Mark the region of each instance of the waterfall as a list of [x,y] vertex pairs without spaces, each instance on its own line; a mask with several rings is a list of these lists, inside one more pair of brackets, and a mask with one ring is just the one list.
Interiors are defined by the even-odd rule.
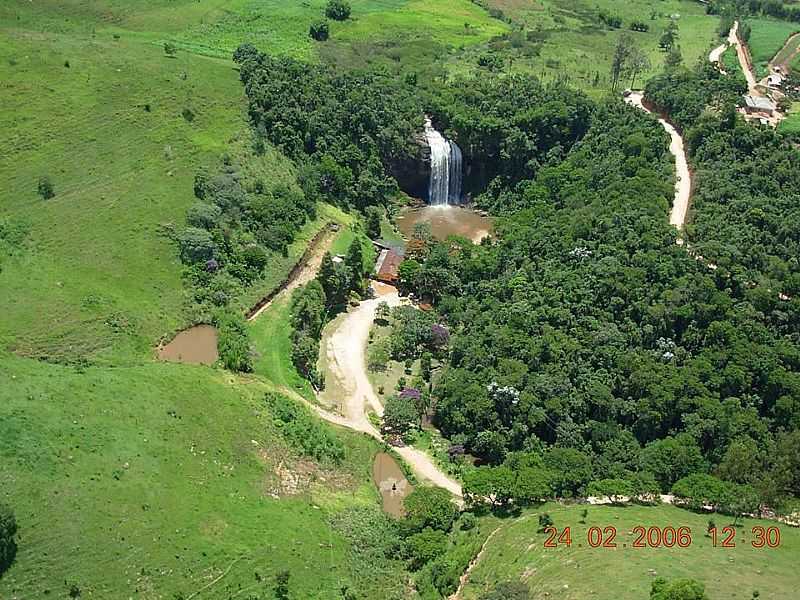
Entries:
[[448,198],[450,204],[460,204],[461,200],[462,176],[462,154],[461,150],[455,142],[451,140],[449,141],[450,153],[449,176],[449,185]]
[[431,171],[429,189],[429,204],[436,206],[444,206],[461,203],[462,176],[462,152],[455,142],[447,140],[441,133],[434,129],[430,119],[426,117],[425,128],[425,136],[431,151]]

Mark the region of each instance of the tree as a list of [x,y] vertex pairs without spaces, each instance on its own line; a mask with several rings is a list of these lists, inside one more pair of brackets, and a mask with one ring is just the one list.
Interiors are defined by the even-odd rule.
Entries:
[[530,593],[529,589],[524,583],[515,581],[500,582],[492,591],[487,592],[480,596],[479,600],[530,600]]
[[452,496],[447,490],[438,487],[418,486],[404,499],[405,517],[405,524],[411,531],[420,531],[427,527],[445,532],[449,531],[458,513],[457,507],[452,501]]
[[311,25],[309,30],[309,34],[314,40],[319,41],[326,41],[329,37],[329,26],[327,21],[322,20],[316,22]]
[[351,7],[349,3],[343,0],[329,0],[325,10],[325,14],[328,18],[340,21],[343,21],[348,19],[351,13]]
[[627,61],[626,69],[630,74],[631,77],[630,88],[634,89],[636,77],[641,73],[650,70],[652,65],[646,52],[635,46],[632,46],[630,50],[630,54]]
[[717,473],[722,479],[743,484],[752,484],[759,480],[764,471],[764,465],[763,454],[754,440],[748,436],[744,436],[733,441],[726,450],[718,467]]
[[463,478],[463,487],[464,499],[468,506],[482,506],[488,501],[493,507],[505,505],[513,496],[514,490],[514,477],[512,471],[507,467],[497,467],[481,466],[466,472]]
[[17,545],[15,539],[17,531],[17,524],[13,513],[10,508],[3,504],[0,504],[0,578],[13,562],[17,551]]
[[49,177],[47,176],[43,176],[39,178],[37,187],[37,191],[40,196],[45,200],[51,199],[55,196],[54,187]]
[[178,236],[178,240],[182,261],[189,264],[199,262],[205,262],[213,258],[216,250],[216,246],[211,235],[207,230],[194,227],[186,227]]
[[673,20],[671,20],[660,37],[659,44],[660,48],[666,51],[671,50],[674,46],[678,36],[678,24]]
[[344,262],[350,273],[351,277],[351,281],[350,288],[360,294],[364,293],[364,260],[361,239],[357,236],[350,245]]
[[710,600],[705,593],[705,589],[703,584],[691,579],[679,579],[669,583],[664,577],[660,577],[653,581],[650,594],[650,600]]
[[681,52],[680,47],[676,45],[671,48],[667,53],[665,60],[665,68],[668,70],[673,70],[679,68],[683,63],[683,58]]
[[707,471],[707,464],[703,457],[699,447],[691,437],[685,434],[681,434],[676,437],[667,437],[650,443],[642,450],[640,462],[642,470],[652,473],[665,491],[681,478],[692,473]]
[[426,381],[430,383],[432,371],[432,354],[427,351],[422,353],[420,360],[420,369],[422,378]]
[[366,231],[368,236],[372,239],[377,239],[381,237],[381,232],[382,210],[376,206],[368,206],[365,211]]
[[554,522],[551,516],[547,513],[544,513],[538,516],[539,531],[540,533],[545,531],[545,530],[554,526]]
[[429,562],[443,555],[447,549],[448,541],[446,533],[442,531],[427,527],[422,530],[409,536],[405,541],[406,552],[411,561],[411,570],[417,570]]
[[551,483],[552,476],[550,472],[542,468],[536,467],[524,467],[516,472],[513,493],[513,499],[515,503],[523,506],[543,501],[553,495]]
[[560,497],[577,496],[583,487],[592,479],[593,471],[590,458],[587,454],[573,448],[554,447],[544,454],[544,464],[553,475],[552,483],[555,494]]
[[387,400],[384,409],[384,413],[382,421],[382,430],[387,433],[403,435],[412,429],[417,427],[419,419],[417,409],[412,400],[395,396],[390,396]]
[[347,298],[348,286],[349,279],[347,269],[342,263],[336,264],[329,252],[326,252],[321,263],[318,279],[323,288],[326,300],[326,306],[330,308],[344,306]]
[[611,68],[612,92],[617,89],[620,78],[626,71],[634,46],[633,40],[629,34],[624,33],[619,36],[612,58]]

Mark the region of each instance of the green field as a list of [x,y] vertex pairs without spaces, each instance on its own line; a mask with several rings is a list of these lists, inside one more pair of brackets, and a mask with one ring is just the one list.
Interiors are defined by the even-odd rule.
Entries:
[[[775,522],[746,519],[737,527],[736,548],[714,548],[705,533],[709,517],[714,519],[719,530],[733,519],[720,515],[701,515],[670,506],[649,507],[635,506],[589,506],[586,524],[580,523],[582,507],[547,504],[539,510],[502,524],[501,528],[487,544],[481,560],[472,572],[463,594],[464,600],[473,600],[485,589],[505,580],[522,580],[528,584],[534,598],[549,597],[567,600],[585,600],[592,597],[601,600],[641,600],[647,597],[655,575],[671,579],[691,577],[704,583],[711,600],[750,599],[754,591],[760,591],[760,599],[783,600],[794,596],[797,582],[796,559],[800,550],[800,530],[780,525],[781,539],[779,548],[751,548],[752,526],[774,527]],[[632,531],[636,527],[691,527],[692,543],[688,548],[632,548],[636,537]],[[571,528],[572,547],[543,548],[547,536],[538,532],[538,513],[549,512],[557,529]],[[594,526],[602,528],[613,526],[617,529],[616,548],[590,548],[587,539],[588,529]]]
[[779,126],[779,131],[787,133],[800,133],[800,102],[794,102],[789,112]]
[[[209,368],[159,364],[118,369],[90,368],[84,371],[4,356],[0,361],[6,382],[0,391],[0,487],[3,501],[13,506],[20,524],[20,549],[15,565],[0,581],[0,598],[66,597],[69,584],[79,586],[84,597],[121,598],[138,594],[142,597],[187,597],[227,571],[225,577],[203,598],[227,597],[229,591],[266,589],[271,583],[257,583],[254,573],[270,579],[277,570],[287,568],[293,572],[292,591],[300,597],[336,598],[339,583],[347,579],[347,542],[328,525],[327,518],[342,506],[375,505],[378,499],[370,480],[370,459],[377,446],[366,438],[341,432],[348,451],[344,465],[334,470],[299,458],[283,444],[261,399],[268,388],[258,381],[238,382],[229,375]],[[297,481],[285,474],[297,470]]]
[[790,22],[765,19],[752,19],[747,21],[751,28],[751,32],[748,44],[757,78],[762,78],[768,74],[768,64],[781,50],[790,36],[800,30],[800,26]]
[[[603,95],[609,88],[611,59],[619,36],[623,32],[628,32],[639,46],[648,53],[653,69],[640,75],[634,85],[639,86],[663,65],[665,53],[658,48],[658,41],[670,18],[674,16],[679,28],[679,43],[685,64],[692,65],[715,44],[718,19],[707,15],[702,4],[687,0],[670,0],[655,2],[648,0],[635,0],[621,4],[613,0],[600,0],[596,2],[585,0],[538,0],[534,2],[522,2],[515,0],[488,0],[491,6],[499,9],[530,32],[533,38],[541,42],[536,55],[528,55],[534,50],[515,52],[510,70],[533,73],[547,80],[565,78],[570,83],[596,96]],[[453,72],[475,72],[477,57],[483,48],[475,48],[466,50],[465,55],[452,58],[450,64]],[[619,29],[610,29],[599,22],[597,16],[599,8],[622,17],[624,25]],[[642,21],[650,27],[648,32],[633,32],[628,29],[633,20]]]

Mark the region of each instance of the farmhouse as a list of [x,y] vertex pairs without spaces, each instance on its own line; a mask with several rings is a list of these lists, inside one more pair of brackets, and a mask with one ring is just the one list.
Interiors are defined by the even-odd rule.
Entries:
[[390,284],[396,284],[398,277],[399,267],[403,260],[402,255],[392,248],[384,248],[380,250],[375,266],[374,278],[379,281]]
[[747,95],[744,96],[745,104],[745,112],[750,115],[773,116],[776,109],[775,104],[770,99],[756,96]]

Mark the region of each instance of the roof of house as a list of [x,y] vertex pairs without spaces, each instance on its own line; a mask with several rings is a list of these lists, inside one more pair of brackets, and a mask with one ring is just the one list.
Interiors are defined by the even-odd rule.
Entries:
[[375,269],[376,278],[383,280],[395,280],[398,276],[399,267],[404,258],[392,249],[383,249],[380,253],[376,262]]
[[770,99],[756,96],[746,95],[744,97],[746,106],[760,110],[774,111],[776,107]]

